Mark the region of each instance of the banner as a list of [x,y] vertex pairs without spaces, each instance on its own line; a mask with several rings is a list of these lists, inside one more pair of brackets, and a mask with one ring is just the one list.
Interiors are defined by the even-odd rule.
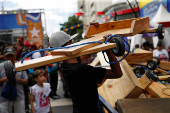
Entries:
[[6,30],[17,29],[21,28],[26,29],[26,21],[25,14],[3,14],[5,15],[0,15],[0,30]]
[[30,14],[26,14],[27,28],[27,36],[30,40],[31,42],[37,45],[38,48],[39,45],[43,45],[43,41],[42,26],[41,17],[41,13],[28,13]]
[[4,30],[21,29],[27,29],[27,36],[30,40],[32,44],[33,43],[37,45],[37,46],[42,45],[43,45],[43,41],[42,26],[41,17],[41,13],[28,13],[26,14],[8,14],[0,15],[0,30]]
[[147,17],[148,16],[150,20],[153,18],[157,11],[160,5],[160,4],[164,4],[163,5],[167,10],[167,1],[169,0],[140,0],[140,17]]

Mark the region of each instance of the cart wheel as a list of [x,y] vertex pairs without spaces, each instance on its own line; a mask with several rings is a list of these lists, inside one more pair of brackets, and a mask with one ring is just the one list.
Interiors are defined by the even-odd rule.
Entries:
[[157,63],[155,61],[151,60],[150,59],[147,63],[147,68],[151,70],[152,70],[156,69],[157,65]]
[[4,65],[6,76],[9,82],[12,86],[15,86],[17,84],[15,76],[16,72],[14,69],[14,67],[10,60],[7,61],[6,62],[5,60]]
[[138,66],[137,66],[133,68],[133,72],[134,72],[136,76],[141,75],[141,68]]
[[159,81],[159,79],[157,75],[153,73],[149,70],[146,70],[145,73],[148,78],[153,80],[154,81]]
[[160,25],[159,23],[157,31],[159,40],[160,39],[163,39],[165,35],[165,30],[163,25],[161,23]]
[[158,57],[154,57],[152,58],[157,60],[157,65],[161,64],[160,63],[160,58]]
[[116,56],[120,56],[124,55],[125,51],[125,46],[123,40],[119,37],[115,37],[111,39],[111,43],[116,43],[117,46],[116,47],[112,49],[113,54]]
[[168,83],[170,83],[170,77],[168,77],[167,80]]

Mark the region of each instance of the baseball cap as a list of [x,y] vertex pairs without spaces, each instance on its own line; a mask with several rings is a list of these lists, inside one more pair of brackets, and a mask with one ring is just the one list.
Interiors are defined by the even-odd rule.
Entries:
[[18,39],[18,41],[23,41],[24,39],[21,35]]
[[12,54],[15,55],[16,53],[16,51],[11,47],[6,47],[3,53],[4,53],[5,56],[10,55],[8,54]]
[[50,40],[49,38],[50,47],[54,47],[52,48],[56,47],[60,47],[70,40],[76,37],[78,34],[76,34],[72,36],[71,36],[66,33],[62,31],[59,31],[55,32],[55,33],[51,35]]
[[143,43],[143,47],[147,46],[151,46],[153,44],[148,41],[147,41]]

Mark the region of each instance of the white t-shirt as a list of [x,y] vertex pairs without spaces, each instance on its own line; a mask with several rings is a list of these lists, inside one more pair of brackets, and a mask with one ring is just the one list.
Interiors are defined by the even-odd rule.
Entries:
[[159,57],[161,56],[159,55],[165,55],[166,57],[165,61],[166,60],[169,58],[168,52],[164,49],[163,49],[160,51],[157,50],[157,49],[153,51],[153,57],[156,57],[154,56]]
[[48,83],[43,83],[43,87],[39,87],[36,83],[35,85],[31,87],[30,94],[32,90],[32,94],[34,95],[35,103],[34,107],[35,113],[48,113],[50,110],[50,105],[48,96],[51,91],[50,86],[50,84]]
[[34,59],[42,57],[41,56],[40,52],[36,52],[32,54],[32,58],[30,59]]

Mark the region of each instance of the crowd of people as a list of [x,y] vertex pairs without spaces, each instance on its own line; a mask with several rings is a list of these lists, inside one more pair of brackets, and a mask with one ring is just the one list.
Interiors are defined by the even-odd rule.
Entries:
[[[47,85],[49,89],[50,88],[49,98],[55,100],[53,99],[58,99],[61,97],[60,96],[56,94],[57,90],[58,80],[58,63],[49,64],[44,66],[29,69],[24,71],[18,72],[16,74],[17,85],[14,88],[9,84],[5,71],[9,71],[4,69],[4,62],[8,60],[10,60],[15,67],[15,62],[20,62],[23,57],[29,52],[44,48],[43,45],[39,45],[39,47],[36,46],[36,44],[30,44],[30,42],[22,37],[19,37],[14,45],[9,45],[5,44],[2,46],[0,60],[1,64],[0,69],[1,69],[0,80],[0,90],[1,92],[6,90],[7,88],[8,90],[7,85],[13,88],[13,90],[16,89],[15,92],[17,93],[16,97],[12,100],[7,97],[0,96],[0,113],[25,113],[23,112],[29,113],[30,111],[29,104],[33,105],[32,100],[32,95],[33,93],[36,98],[35,97],[35,102],[37,102],[37,96],[36,92],[39,85],[35,85],[40,83],[38,82],[46,82],[44,85],[44,90],[42,89],[41,93],[42,93],[40,98],[41,106],[42,107],[47,105],[49,101],[47,100],[46,100],[45,96],[48,97],[48,94],[45,95]],[[29,56],[25,58],[25,60],[29,60],[38,58],[50,55],[50,51],[46,51],[44,52],[36,52]],[[39,81],[39,75],[43,75],[44,79]],[[41,111],[35,111],[35,113],[41,113]],[[34,113],[34,109],[37,110],[36,106],[32,111]],[[40,85],[39,89],[43,88]],[[51,109],[46,113],[50,112],[51,113]],[[32,93],[30,89],[34,90],[32,91]],[[47,101],[46,102],[46,103],[43,102]],[[39,103],[35,104],[38,105],[38,104]],[[4,94],[6,93],[5,91]]]
[[132,53],[134,53],[136,49],[143,49],[144,50],[153,52],[153,57],[159,57],[161,61],[166,61],[166,62],[170,61],[170,56],[169,58],[170,54],[170,45],[169,48],[166,50],[164,47],[164,45],[162,41],[161,40],[159,41],[158,42],[156,46],[156,48],[154,48],[152,43],[148,41],[145,41],[141,46],[141,48],[139,48],[139,44],[136,44],[134,50],[133,48]]

